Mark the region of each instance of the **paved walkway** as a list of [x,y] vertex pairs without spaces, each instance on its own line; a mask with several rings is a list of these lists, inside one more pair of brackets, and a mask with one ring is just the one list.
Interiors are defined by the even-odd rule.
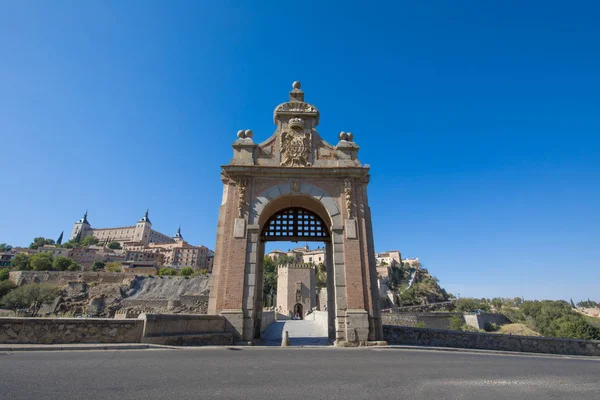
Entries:
[[322,322],[311,320],[289,320],[287,321],[275,321],[266,329],[261,334],[261,344],[267,346],[280,346],[284,332],[288,331],[291,346],[326,346],[330,344],[327,335],[327,328],[322,326]]

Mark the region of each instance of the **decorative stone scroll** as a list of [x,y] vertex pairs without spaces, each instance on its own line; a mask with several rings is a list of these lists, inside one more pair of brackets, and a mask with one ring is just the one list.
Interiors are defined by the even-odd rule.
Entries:
[[351,179],[345,179],[344,182],[344,191],[345,197],[346,207],[348,214],[348,218],[352,218],[352,184],[350,180]]
[[241,178],[238,182],[237,187],[238,185],[238,218],[244,218],[244,209],[246,205],[245,196],[246,192],[246,188],[248,184],[248,180],[245,178]]

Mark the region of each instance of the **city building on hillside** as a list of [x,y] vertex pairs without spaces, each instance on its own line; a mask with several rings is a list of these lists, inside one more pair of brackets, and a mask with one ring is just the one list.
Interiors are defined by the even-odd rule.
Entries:
[[299,263],[297,264],[286,264],[278,266],[277,283],[277,313],[289,316],[299,316],[302,320],[310,310],[316,307],[316,273],[314,264],[309,264]]
[[407,259],[403,259],[402,262],[405,265],[407,265],[413,268],[415,268],[419,269],[420,267],[420,262],[418,258],[405,258]]
[[401,253],[395,250],[377,253],[375,254],[376,258],[376,265],[377,273],[379,277],[385,278],[389,276],[389,269],[395,266],[398,266],[402,264]]
[[286,252],[279,250],[274,250],[270,252],[266,255],[274,261],[282,257],[287,257],[287,252]]
[[133,273],[139,275],[155,275],[159,272],[159,268],[155,261],[126,261],[122,263],[123,267],[123,272]]
[[212,273],[214,260],[214,251],[209,249],[207,253],[206,262],[208,272]]
[[37,251],[39,252],[52,254],[53,257],[69,257],[69,253],[70,249],[67,248],[57,247],[54,245],[45,245],[43,246],[38,248]]
[[180,227],[177,232],[173,237],[171,243],[159,243],[153,242],[146,244],[138,242],[125,242],[123,246],[127,256],[127,260],[146,261],[156,261],[159,267],[169,267],[179,269],[186,267],[191,267],[195,269],[205,269],[212,272],[212,261],[214,254],[211,250],[204,246],[195,246],[191,245],[185,241],[181,233]]
[[313,263],[317,265],[326,263],[325,257],[326,249],[319,247],[313,250],[310,249],[308,245],[302,247],[298,247],[287,252],[277,250],[271,251],[266,255],[275,261],[282,257],[293,257],[297,263]]
[[306,251],[303,254],[303,263],[314,263],[315,265],[324,264],[326,263],[325,258],[326,251],[325,248],[321,248],[319,247],[313,250],[310,250],[307,245],[305,248]]
[[164,266],[167,251],[162,249],[146,249],[149,251],[139,250],[125,250],[125,262],[153,262],[160,266]]
[[152,222],[149,220],[148,209],[145,214],[135,225],[129,226],[110,228],[92,228],[87,218],[88,215],[87,210],[82,218],[75,223],[72,232],[70,240],[80,240],[88,236],[95,236],[103,245],[112,242],[118,242],[122,245],[127,242],[137,242],[142,244],[157,243],[174,243],[175,239],[152,229]]
[[92,264],[98,261],[103,263],[116,262],[121,262],[125,261],[125,255],[123,251],[117,251],[97,246],[92,246],[85,248],[75,248],[69,249],[68,257],[83,267],[83,270],[88,270],[91,268]]
[[8,252],[2,252],[4,253],[0,253],[0,267],[9,267],[11,266],[11,262],[15,254],[16,253]]

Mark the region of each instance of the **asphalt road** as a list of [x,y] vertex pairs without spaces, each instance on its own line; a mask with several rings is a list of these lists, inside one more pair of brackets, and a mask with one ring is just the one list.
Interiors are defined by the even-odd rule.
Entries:
[[250,348],[186,348],[179,350],[59,351],[0,353],[0,396],[1,400],[18,399],[117,399],[169,400],[214,398],[225,399],[419,399],[545,399],[600,399],[600,361],[592,359],[499,355],[410,350],[361,348],[357,349],[313,348]]

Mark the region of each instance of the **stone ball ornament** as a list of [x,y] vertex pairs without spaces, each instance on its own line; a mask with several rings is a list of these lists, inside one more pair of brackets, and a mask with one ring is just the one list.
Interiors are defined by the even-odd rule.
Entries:
[[300,89],[301,87],[301,83],[298,81],[294,81],[292,85],[293,89]]
[[237,133],[237,138],[239,139],[243,139],[245,137],[245,133],[244,130],[239,130]]
[[347,134],[343,131],[339,133],[339,140],[347,140]]
[[354,138],[354,134],[350,132],[349,132],[345,135],[347,136],[347,140],[351,142],[353,142]]
[[252,130],[248,129],[245,132],[245,138],[251,138],[253,137],[253,133]]

